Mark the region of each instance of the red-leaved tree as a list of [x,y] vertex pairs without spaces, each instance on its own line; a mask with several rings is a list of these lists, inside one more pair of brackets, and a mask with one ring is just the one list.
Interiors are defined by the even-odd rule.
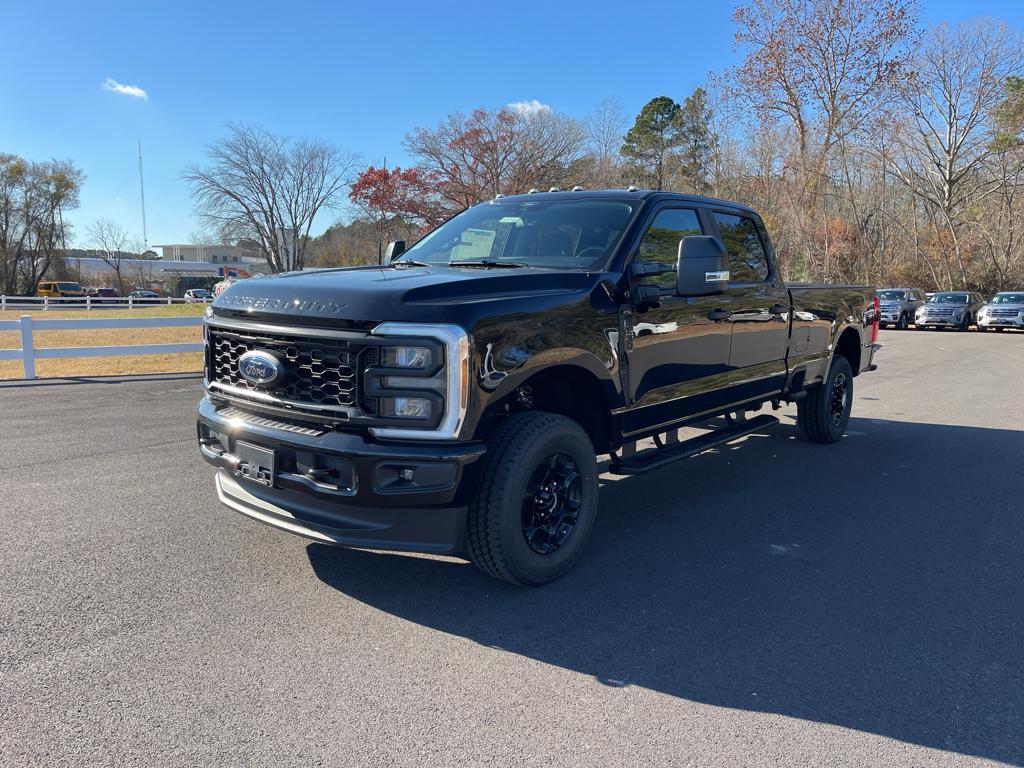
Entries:
[[350,188],[349,198],[361,216],[375,225],[382,239],[396,229],[416,228],[421,230],[431,228],[444,219],[447,215],[435,192],[436,182],[429,174],[417,168],[387,168],[370,166],[360,173]]

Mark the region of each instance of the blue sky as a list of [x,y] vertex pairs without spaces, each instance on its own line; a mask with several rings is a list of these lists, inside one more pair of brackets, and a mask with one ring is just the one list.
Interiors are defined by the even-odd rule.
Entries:
[[[406,164],[401,139],[415,125],[433,125],[450,112],[536,99],[558,110],[581,118],[604,98],[616,97],[631,116],[652,96],[667,94],[681,101],[710,71],[734,63],[729,3],[645,2],[641,3],[575,2],[460,3],[452,2],[305,2],[271,3],[231,0],[146,3],[3,0],[4,45],[0,47],[0,149],[33,159],[72,158],[87,174],[80,209],[71,217],[80,241],[87,223],[103,215],[141,236],[135,141],[143,141],[149,243],[184,242],[197,227],[181,172],[188,163],[202,160],[205,145],[221,136],[225,121],[256,122],[278,133],[326,138],[374,163]],[[923,0],[924,22],[986,14],[1024,26],[1024,2]],[[107,80],[145,90],[147,99],[102,87]],[[336,217],[330,213],[317,222],[320,230]]]

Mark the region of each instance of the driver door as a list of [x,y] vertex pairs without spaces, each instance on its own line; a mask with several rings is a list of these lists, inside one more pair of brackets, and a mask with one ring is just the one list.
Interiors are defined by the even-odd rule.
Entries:
[[625,316],[625,355],[628,362],[628,406],[621,415],[624,437],[676,421],[711,407],[708,402],[719,382],[728,379],[732,325],[729,319],[732,299],[728,293],[710,296],[690,297],[676,295],[676,266],[681,238],[707,233],[699,212],[696,208],[666,206],[655,212],[640,241],[635,258],[644,262],[660,262],[672,265],[673,272],[642,277],[642,282],[660,286],[660,306],[642,311],[633,306]]

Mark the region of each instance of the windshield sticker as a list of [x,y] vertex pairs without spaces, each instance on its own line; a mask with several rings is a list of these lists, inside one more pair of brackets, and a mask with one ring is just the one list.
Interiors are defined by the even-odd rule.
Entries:
[[452,249],[451,260],[476,259],[484,259],[490,256],[493,243],[496,235],[495,231],[479,229],[466,229],[461,235],[459,244]]

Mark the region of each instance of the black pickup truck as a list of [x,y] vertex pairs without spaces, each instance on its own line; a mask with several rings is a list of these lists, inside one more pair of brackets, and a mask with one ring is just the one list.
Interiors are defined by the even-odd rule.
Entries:
[[[761,218],[746,206],[710,198],[634,190],[535,193],[502,197],[470,207],[409,247],[393,242],[385,265],[295,273],[234,283],[206,311],[205,393],[197,414],[201,455],[217,468],[216,491],[224,504],[256,520],[327,544],[462,555],[496,578],[522,585],[538,585],[562,575],[578,557],[595,522],[600,455],[608,454],[611,473],[637,474],[738,438],[777,421],[761,407],[796,401],[802,434],[825,444],[841,438],[849,418],[855,376],[873,368],[878,315],[874,290],[868,287],[787,285],[782,280]],[[714,421],[719,425],[683,442],[677,430]],[[655,447],[637,451],[637,441],[650,436]]]

